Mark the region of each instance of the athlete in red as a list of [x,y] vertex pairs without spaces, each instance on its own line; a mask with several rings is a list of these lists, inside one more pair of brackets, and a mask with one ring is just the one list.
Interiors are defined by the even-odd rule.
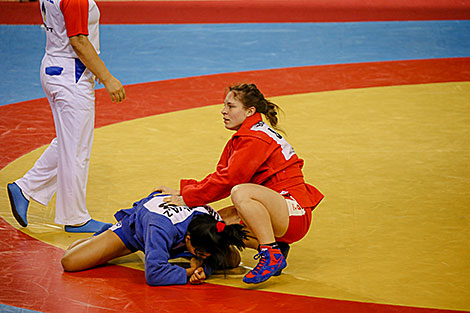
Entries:
[[[180,191],[170,190],[166,187],[159,187],[160,190],[174,195],[167,200],[176,204],[184,203],[189,206],[202,205],[222,199],[230,195],[234,206],[220,211],[226,221],[236,221],[232,215],[236,215],[252,231],[256,240],[247,243],[247,246],[257,248],[261,252],[254,257],[260,259],[259,264],[243,278],[246,283],[259,283],[279,274],[286,265],[285,258],[279,249],[279,243],[288,244],[302,239],[308,231],[311,221],[312,211],[324,196],[314,187],[305,183],[302,172],[303,160],[298,157],[290,144],[276,131],[278,106],[265,98],[254,84],[243,84],[229,87],[222,111],[225,127],[236,132],[228,142],[217,165],[216,171],[200,181],[184,178],[180,183]],[[272,127],[263,122],[262,113]]]

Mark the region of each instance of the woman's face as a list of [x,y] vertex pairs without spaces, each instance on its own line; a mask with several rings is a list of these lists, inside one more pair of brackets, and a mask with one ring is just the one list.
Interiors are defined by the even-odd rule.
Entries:
[[223,116],[224,123],[226,128],[230,130],[238,130],[247,117],[253,115],[256,111],[254,107],[251,107],[247,109],[244,106],[242,102],[237,99],[231,90],[227,95],[225,99],[223,108],[221,112]]
[[191,244],[190,237],[189,235],[186,235],[185,239],[185,243],[187,248],[190,253],[201,259],[205,259],[210,256],[210,253],[200,251]]

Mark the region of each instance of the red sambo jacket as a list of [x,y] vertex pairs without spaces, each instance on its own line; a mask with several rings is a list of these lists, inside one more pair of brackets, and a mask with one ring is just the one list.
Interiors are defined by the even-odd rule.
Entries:
[[316,188],[304,182],[302,171],[304,161],[297,157],[292,147],[283,137],[263,122],[259,112],[246,119],[240,128],[227,143],[217,165],[216,171],[200,181],[192,179],[184,179],[180,181],[180,191],[184,201],[189,206],[198,206],[210,203],[224,198],[230,195],[231,188],[242,183],[252,183],[266,186],[278,192],[285,191],[289,192],[303,208],[313,208],[320,202],[323,196]]

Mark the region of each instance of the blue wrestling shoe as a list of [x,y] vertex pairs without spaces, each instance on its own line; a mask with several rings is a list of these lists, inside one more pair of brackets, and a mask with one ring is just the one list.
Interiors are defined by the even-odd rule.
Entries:
[[17,221],[22,227],[26,227],[28,225],[27,218],[27,212],[29,205],[30,201],[26,199],[20,187],[15,183],[8,183],[7,186],[8,194],[11,206],[12,213]]
[[261,251],[253,257],[256,259],[260,259],[258,265],[244,276],[243,282],[247,283],[251,283],[255,284],[263,282],[267,280],[273,276],[277,276],[276,274],[284,269],[287,265],[284,257],[279,249],[274,249],[269,246],[260,246]]
[[109,223],[105,223],[91,219],[88,222],[80,226],[76,226],[66,225],[64,228],[66,232],[75,233],[92,233],[103,232],[107,229],[113,225],[113,224]]

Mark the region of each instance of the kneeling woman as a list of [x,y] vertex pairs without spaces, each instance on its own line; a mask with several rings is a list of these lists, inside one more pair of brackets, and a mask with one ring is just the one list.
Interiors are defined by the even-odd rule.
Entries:
[[[253,233],[253,239],[247,245],[261,251],[254,257],[259,260],[258,265],[245,276],[243,281],[247,283],[259,283],[279,274],[287,264],[280,248],[303,238],[308,232],[311,222],[313,210],[323,198],[323,194],[313,186],[305,182],[302,170],[304,161],[299,158],[292,147],[281,134],[276,131],[278,122],[277,113],[280,109],[276,104],[266,99],[259,89],[253,84],[242,84],[229,87],[221,113],[226,128],[235,132],[225,146],[215,171],[199,181],[192,179],[184,179],[180,181],[180,190],[173,190],[167,187],[159,187],[162,191],[172,194],[169,203],[193,206],[209,203],[231,196],[235,212],[227,215],[238,215]],[[271,127],[262,120],[263,115]]]
[[[152,194],[134,204],[133,208],[118,211],[115,216],[118,223],[102,233],[86,239],[78,241],[71,245],[65,253],[62,259],[62,265],[65,271],[79,271],[91,268],[105,263],[115,258],[129,254],[139,250],[145,252],[145,272],[146,280],[149,285],[162,285],[185,284],[189,282],[195,284],[203,282],[213,268],[228,268],[238,266],[240,259],[238,252],[232,246],[243,249],[246,234],[241,225],[225,225],[218,213],[208,206],[202,206],[191,208],[166,204],[162,199],[168,196],[154,191]],[[169,258],[186,257],[191,257],[189,269],[168,262]]]

